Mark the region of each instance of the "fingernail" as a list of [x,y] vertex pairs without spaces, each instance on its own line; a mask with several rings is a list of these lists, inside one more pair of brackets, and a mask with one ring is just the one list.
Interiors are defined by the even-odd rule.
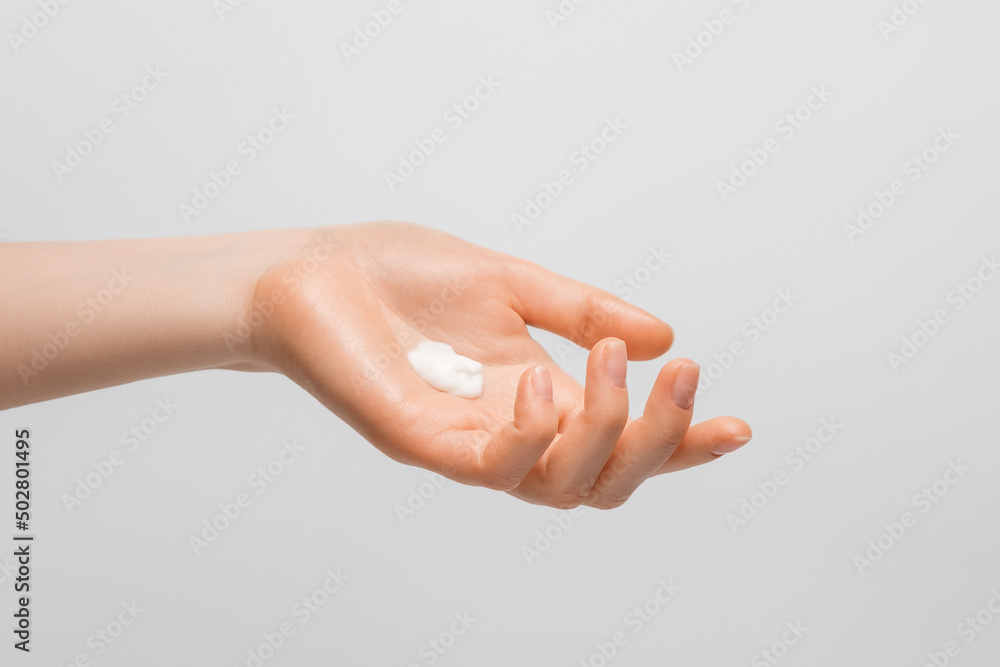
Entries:
[[541,401],[550,403],[553,402],[553,390],[551,376],[547,369],[542,366],[538,366],[533,370],[531,378],[534,392]]
[[624,341],[617,341],[608,344],[605,350],[605,360],[606,372],[612,384],[623,389],[626,385],[627,360],[626,347]]
[[713,450],[712,453],[717,456],[721,456],[735,451],[740,448],[752,439],[752,436],[738,436],[726,440],[717,444]]
[[673,399],[676,405],[682,410],[689,410],[693,404],[697,389],[700,371],[700,365],[691,363],[682,366],[677,372],[673,389]]

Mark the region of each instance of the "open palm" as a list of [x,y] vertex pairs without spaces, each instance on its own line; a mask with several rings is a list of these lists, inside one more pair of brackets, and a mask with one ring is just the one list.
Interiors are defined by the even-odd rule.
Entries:
[[[698,367],[691,360],[676,359],[662,367],[641,418],[631,420],[625,379],[626,359],[643,360],[659,357],[671,346],[673,334],[668,324],[606,292],[560,276],[530,262],[475,246],[445,233],[406,223],[369,223],[318,231],[316,244],[272,268],[259,280],[256,299],[276,301],[275,313],[254,337],[254,348],[268,363],[296,381],[386,454],[399,461],[432,470],[460,482],[503,490],[529,502],[567,509],[583,504],[606,509],[620,505],[650,476],[704,463],[749,441],[750,429],[743,421],[725,416],[690,427]],[[425,338],[450,344],[457,353],[483,363],[483,395],[472,400],[443,393],[426,384],[409,364],[405,352]],[[527,324],[550,331],[590,349],[585,388],[563,371],[528,333]]]

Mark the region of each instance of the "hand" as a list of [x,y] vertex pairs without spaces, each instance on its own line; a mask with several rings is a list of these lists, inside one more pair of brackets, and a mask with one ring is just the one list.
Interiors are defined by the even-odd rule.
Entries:
[[[488,250],[438,231],[403,223],[373,223],[316,230],[312,244],[263,272],[254,292],[255,308],[270,314],[249,341],[253,356],[266,366],[286,374],[393,459],[432,470],[460,482],[503,490],[525,501],[566,509],[584,504],[604,509],[620,506],[646,478],[708,462],[750,440],[750,426],[733,417],[716,418],[690,427],[699,366],[684,358],[663,365],[640,419],[629,419],[625,359],[644,360],[660,357],[672,344],[672,329],[653,316],[601,290],[558,275],[530,262]],[[483,363],[484,392],[474,400],[439,392],[420,379],[407,360],[406,351],[425,338],[451,344],[457,353]],[[585,388],[559,368],[528,332],[526,324],[551,331],[590,349]]]

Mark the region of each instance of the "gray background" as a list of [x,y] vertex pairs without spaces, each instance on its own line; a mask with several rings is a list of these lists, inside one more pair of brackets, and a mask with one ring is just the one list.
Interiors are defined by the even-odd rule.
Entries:
[[[447,632],[456,611],[477,619],[435,665],[602,665],[600,647],[621,630],[627,638],[608,665],[773,665],[757,652],[781,641],[788,621],[808,628],[780,665],[924,665],[951,640],[959,650],[948,664],[991,665],[1000,653],[1000,618],[970,636],[959,627],[1000,589],[996,418],[1000,281],[990,281],[960,310],[948,295],[1000,251],[996,195],[1000,105],[1000,5],[984,0],[927,3],[887,37],[878,26],[894,13],[892,1],[587,2],[553,29],[546,15],[558,2],[410,2],[350,64],[340,50],[385,2],[246,2],[222,17],[210,2],[70,2],[18,49],[9,41],[39,4],[13,0],[0,9],[2,238],[7,242],[203,234],[396,218],[431,225],[608,289],[643,265],[652,245],[673,255],[629,300],[672,323],[678,338],[668,356],[694,357],[706,371],[734,340],[747,349],[698,399],[696,420],[733,413],[753,425],[755,441],[714,464],[649,481],[618,511],[562,513],[447,481],[405,522],[396,512],[429,478],[387,459],[284,377],[207,372],[154,380],[4,412],[0,480],[12,480],[13,429],[33,429],[35,492],[35,650],[29,658],[3,645],[3,664],[69,665],[80,653],[100,665],[246,665],[267,634],[289,620],[297,631],[264,665],[431,665],[425,644]],[[286,107],[296,119],[204,212],[187,224],[177,211],[277,108]],[[383,176],[490,74],[501,86],[404,184],[392,193]],[[520,234],[510,219],[562,169],[574,169],[574,184]],[[246,490],[254,503],[208,548],[196,557],[187,539]],[[61,183],[51,166],[106,116],[116,129]],[[73,513],[61,500],[114,449],[125,450],[125,462]],[[843,229],[897,177],[907,191],[853,244]],[[781,148],[726,202],[716,186],[771,136]],[[252,493],[247,480],[292,438],[306,449],[263,494]],[[941,307],[951,318],[911,361],[894,370],[888,357]],[[628,128],[585,172],[575,172],[571,156],[617,116]],[[111,114],[111,102],[140,82],[148,65],[169,76],[124,121]],[[159,398],[180,406],[135,453],[120,445],[121,434],[151,415]],[[350,578],[306,624],[293,615],[294,604],[323,584],[328,567]],[[908,510],[917,520],[878,562],[860,572],[855,559]],[[904,164],[950,126],[959,139],[917,180],[904,176]],[[735,20],[681,72],[673,56],[726,9]],[[87,641],[133,600],[145,610],[100,657]],[[780,470],[789,480],[736,532],[726,519]],[[912,499],[956,461],[969,469],[925,514]],[[798,471],[785,457],[813,437],[825,417],[844,427]],[[814,85],[833,94],[789,139],[775,125],[807,100]],[[768,308],[781,288],[799,299],[754,342],[742,327]],[[672,578],[682,590],[636,631],[627,615]],[[633,413],[638,414],[660,364],[629,365]],[[582,380],[586,353],[539,333],[551,354]],[[11,619],[10,556],[0,558],[0,612]],[[534,559],[538,530],[556,538]]]

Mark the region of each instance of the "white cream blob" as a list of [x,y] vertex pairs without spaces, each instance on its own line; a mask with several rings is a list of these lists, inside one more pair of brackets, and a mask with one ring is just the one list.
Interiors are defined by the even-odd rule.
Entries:
[[431,386],[441,391],[465,398],[476,398],[481,395],[483,388],[483,372],[481,363],[457,354],[451,346],[445,343],[424,340],[407,352],[407,358],[418,375]]

